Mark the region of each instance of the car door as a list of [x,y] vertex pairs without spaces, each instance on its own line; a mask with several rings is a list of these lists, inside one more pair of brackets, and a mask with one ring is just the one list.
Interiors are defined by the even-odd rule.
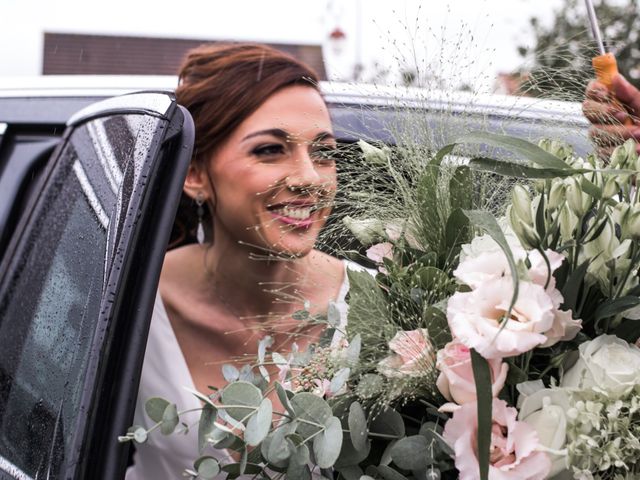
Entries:
[[193,146],[193,124],[190,116],[168,93],[146,92],[107,99],[83,109],[69,120],[65,133],[55,149],[38,184],[38,192],[24,209],[0,265],[0,479],[68,478],[73,479],[121,478],[127,463],[128,446],[117,443],[117,436],[123,434],[131,423],[152,308],[161,266]]

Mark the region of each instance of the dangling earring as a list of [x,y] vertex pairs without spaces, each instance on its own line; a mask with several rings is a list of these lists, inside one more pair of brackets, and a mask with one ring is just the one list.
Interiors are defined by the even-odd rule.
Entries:
[[195,200],[197,207],[197,212],[198,222],[197,226],[196,235],[197,240],[200,245],[204,244],[205,238],[205,234],[203,225],[204,207],[203,209],[204,201],[204,197],[202,192],[198,192]]

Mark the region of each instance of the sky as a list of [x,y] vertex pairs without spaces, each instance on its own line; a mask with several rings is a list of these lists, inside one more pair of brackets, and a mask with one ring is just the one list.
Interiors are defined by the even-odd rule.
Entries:
[[[113,0],[98,2],[91,0],[0,0],[2,19],[0,31],[0,76],[41,74],[44,32],[112,34],[193,38],[209,38],[213,40],[244,40],[280,43],[323,44],[326,68],[331,79],[349,79],[357,62],[363,65],[362,80],[376,80],[386,69],[390,72],[385,78],[394,79],[400,69],[418,69],[421,75],[449,84],[469,84],[477,90],[492,86],[496,73],[516,70],[524,62],[517,52],[517,45],[531,45],[533,37],[528,22],[533,15],[548,23],[563,0],[229,0],[185,0],[169,2],[165,0]],[[327,37],[337,27],[347,34],[341,51],[336,52]]]

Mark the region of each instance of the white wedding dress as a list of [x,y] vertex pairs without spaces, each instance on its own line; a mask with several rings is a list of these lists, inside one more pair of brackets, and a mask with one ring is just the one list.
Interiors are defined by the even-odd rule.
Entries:
[[[135,411],[134,424],[149,428],[154,424],[147,416],[144,410],[145,401],[152,397],[161,397],[177,404],[179,411],[201,408],[201,402],[186,389],[196,390],[193,381],[169,320],[159,293],[156,298],[152,316]],[[126,472],[126,480],[163,480],[184,478],[182,474],[185,468],[193,468],[193,461],[198,458],[197,427],[200,411],[182,414],[180,420],[191,427],[188,434],[174,433],[168,436],[163,435],[157,430],[151,433],[145,444],[136,444],[134,463]],[[346,272],[336,302],[341,315],[341,327],[346,326],[347,306],[345,298],[349,288],[348,278]],[[213,451],[209,448],[207,455],[214,455],[224,464],[234,461],[222,450]],[[344,260],[345,269],[363,271],[365,268],[353,262]]]

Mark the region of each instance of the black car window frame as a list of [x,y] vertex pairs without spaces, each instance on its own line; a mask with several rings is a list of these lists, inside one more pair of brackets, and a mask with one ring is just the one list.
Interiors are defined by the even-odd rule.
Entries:
[[[65,478],[85,478],[89,471],[94,471],[90,478],[119,478],[126,465],[126,448],[117,444],[116,439],[131,421],[148,328],[148,324],[161,264],[189,160],[193,143],[193,125],[188,112],[172,103],[170,108],[163,114],[169,122],[165,130],[157,133],[152,141],[158,154],[156,159],[147,157],[144,187],[137,192],[137,211],[125,218],[122,231],[130,232],[112,250],[123,254],[114,256],[113,267],[109,273],[111,292],[105,292],[102,302],[110,293],[113,298],[101,311],[99,322],[103,322],[106,327],[97,329],[91,345],[93,351],[84,384],[82,401],[74,434],[74,458],[66,458]],[[10,277],[11,267],[22,248],[18,239],[27,232],[32,221],[30,213],[22,217],[14,239],[0,268],[0,284]],[[126,112],[119,112],[111,107],[113,113],[153,113],[131,105]],[[69,129],[53,157],[59,156],[70,133]],[[56,162],[51,162],[44,176],[46,180],[54,170]],[[33,199],[26,211],[35,212],[38,199]],[[104,115],[104,111],[94,109],[92,119]],[[122,382],[123,388],[113,387],[115,378]],[[12,476],[20,479],[19,471]],[[91,120],[85,117],[79,121]]]

